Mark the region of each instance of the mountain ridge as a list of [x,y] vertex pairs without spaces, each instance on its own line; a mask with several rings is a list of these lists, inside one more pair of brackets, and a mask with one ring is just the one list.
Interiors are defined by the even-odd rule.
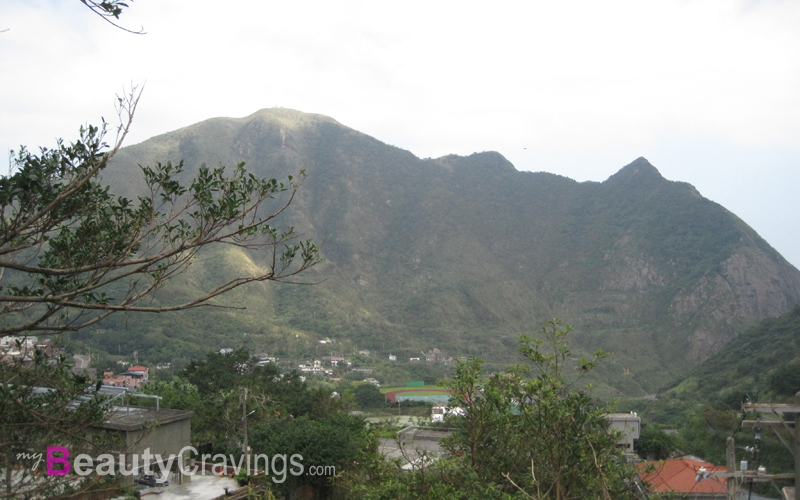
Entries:
[[318,272],[327,278],[326,283],[301,293],[278,287],[271,291],[277,315],[268,317],[251,310],[247,322],[269,331],[277,320],[313,336],[337,335],[354,345],[418,354],[418,347],[441,347],[460,355],[487,354],[496,360],[513,359],[516,335],[537,330],[543,319],[558,316],[575,325],[578,349],[602,348],[616,353],[604,374],[616,390],[629,393],[648,390],[701,361],[755,321],[784,312],[800,300],[800,274],[737,216],[702,196],[688,183],[667,180],[642,156],[601,182],[581,182],[546,172],[520,172],[497,151],[425,159],[340,124],[332,118],[274,107],[237,119],[215,118],[122,149],[105,176],[110,183],[135,193],[135,165],[184,159],[189,172],[201,163],[233,165],[243,160],[255,175],[280,177],[304,169],[309,175],[285,218],[303,234],[322,243],[327,265]]

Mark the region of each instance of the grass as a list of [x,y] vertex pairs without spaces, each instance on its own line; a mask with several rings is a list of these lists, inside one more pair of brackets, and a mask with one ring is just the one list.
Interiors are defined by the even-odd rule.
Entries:
[[[403,386],[399,387],[381,388],[380,391],[384,394],[388,392],[408,390],[414,390],[419,395],[434,395],[448,390],[441,386],[431,385],[427,385],[423,387],[407,387]],[[424,394],[422,393],[430,391],[432,394]],[[416,389],[424,389],[424,391],[420,391]]]

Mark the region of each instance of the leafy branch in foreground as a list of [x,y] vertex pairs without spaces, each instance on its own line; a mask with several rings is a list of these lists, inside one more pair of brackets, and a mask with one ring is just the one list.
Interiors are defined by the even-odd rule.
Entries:
[[[318,248],[312,241],[297,241],[293,228],[275,228],[270,224],[290,205],[305,173],[281,183],[275,179],[260,179],[246,171],[242,162],[233,169],[203,167],[187,185],[179,181],[184,164],[161,164],[141,168],[146,188],[135,200],[114,196],[98,177],[124,142],[139,96],[133,92],[119,101],[121,124],[115,144],[109,149],[104,140],[108,126],[82,128],[79,140],[69,146],[60,141],[55,149],[42,149],[35,155],[23,147],[14,160],[12,173],[0,181],[0,336],[23,334],[49,334],[79,330],[119,311],[164,312],[210,305],[209,300],[247,283],[270,281],[297,283],[296,276],[321,261]],[[179,303],[166,305],[142,305],[142,299],[150,297],[170,279],[184,271],[202,248],[214,245],[229,245],[266,252],[268,264],[259,274],[233,277]]]

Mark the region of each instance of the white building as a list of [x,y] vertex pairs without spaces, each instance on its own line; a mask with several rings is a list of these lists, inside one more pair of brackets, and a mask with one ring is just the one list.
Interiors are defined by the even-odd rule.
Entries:
[[610,422],[610,429],[622,432],[618,445],[624,449],[626,453],[635,453],[634,446],[634,441],[639,439],[641,424],[640,418],[637,413],[633,412],[627,413],[612,413],[605,416]]

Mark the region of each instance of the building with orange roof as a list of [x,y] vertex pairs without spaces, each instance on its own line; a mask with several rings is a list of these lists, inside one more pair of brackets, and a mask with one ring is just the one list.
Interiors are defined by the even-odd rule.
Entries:
[[147,382],[148,378],[149,370],[147,367],[139,366],[130,367],[126,372],[114,376],[113,372],[109,371],[104,372],[103,385],[126,387],[139,388]]
[[727,490],[726,480],[722,478],[704,478],[698,482],[698,475],[703,467],[707,472],[726,471],[726,467],[714,465],[703,461],[682,457],[683,458],[642,463],[638,464],[640,478],[646,485],[648,491],[656,493],[675,492],[686,495],[690,500],[725,499]]

